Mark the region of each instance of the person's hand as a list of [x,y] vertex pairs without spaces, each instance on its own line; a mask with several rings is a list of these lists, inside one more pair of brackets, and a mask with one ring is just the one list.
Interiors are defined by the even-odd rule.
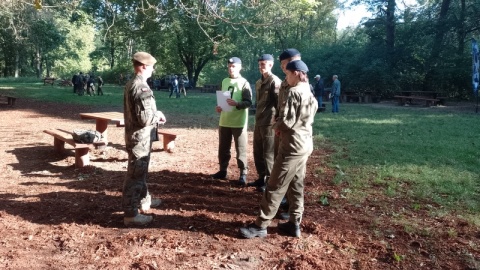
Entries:
[[159,118],[158,123],[160,124],[164,124],[166,122],[166,118],[162,112],[161,111],[157,111],[157,113],[156,113]]
[[222,108],[220,106],[216,106],[216,111],[217,113],[221,113],[222,112]]
[[237,106],[238,104],[238,102],[232,99],[228,99],[226,100],[228,104],[228,105],[233,106]]

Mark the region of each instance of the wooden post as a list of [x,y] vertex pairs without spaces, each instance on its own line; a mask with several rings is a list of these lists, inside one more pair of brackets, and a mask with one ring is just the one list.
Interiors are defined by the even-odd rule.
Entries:
[[75,151],[75,167],[78,168],[85,167],[83,166],[89,165],[89,160],[90,162],[89,155],[89,148],[87,147],[85,148],[76,148]]
[[55,137],[54,138],[54,150],[57,152],[63,152],[65,149],[65,142]]

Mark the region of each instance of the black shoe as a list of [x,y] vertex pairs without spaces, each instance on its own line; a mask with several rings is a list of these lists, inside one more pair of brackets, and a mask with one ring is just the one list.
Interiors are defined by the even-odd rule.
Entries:
[[289,220],[290,215],[289,214],[288,212],[277,212],[276,218],[277,217],[278,219],[285,220]]
[[266,188],[266,186],[264,185],[262,186],[258,186],[256,187],[256,191],[264,193],[262,192],[265,192]]
[[278,229],[283,232],[291,236],[299,238],[301,234],[300,231],[300,226],[298,225],[296,225],[291,222],[288,222],[284,223],[279,223],[278,225]]
[[227,171],[219,171],[216,173],[211,175],[211,177],[213,177],[215,179],[226,179],[227,173]]
[[267,236],[267,230],[266,228],[262,228],[253,223],[245,227],[243,227],[239,229],[239,232],[242,237],[245,238],[249,239],[257,237],[263,238]]
[[248,183],[247,186],[250,187],[257,187],[264,186],[265,184],[265,182],[263,178],[260,178],[256,180],[256,181]]
[[245,186],[246,184],[246,176],[247,175],[244,174],[240,175],[238,182],[237,180],[237,185],[241,186]]

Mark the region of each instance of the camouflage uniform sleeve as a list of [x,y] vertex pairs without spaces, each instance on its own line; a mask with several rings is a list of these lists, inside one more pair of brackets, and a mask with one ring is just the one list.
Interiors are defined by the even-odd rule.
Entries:
[[144,85],[140,85],[137,90],[135,97],[135,107],[137,119],[139,123],[143,126],[149,126],[154,124],[159,121],[159,117],[157,114],[155,99],[151,90],[148,86]]
[[276,110],[277,111],[278,111],[279,91],[281,86],[281,82],[282,82],[278,77],[274,76],[274,78],[273,78],[270,90],[270,97],[274,104],[273,105]]
[[250,108],[252,104],[252,94],[250,84],[246,81],[242,89],[242,101],[238,102],[238,104],[236,107],[238,110],[243,109]]
[[292,129],[297,120],[297,109],[298,97],[294,94],[297,92],[293,91],[289,91],[287,96],[286,99],[286,103],[284,108],[280,113],[278,121],[275,123],[274,128],[280,131],[286,131]]

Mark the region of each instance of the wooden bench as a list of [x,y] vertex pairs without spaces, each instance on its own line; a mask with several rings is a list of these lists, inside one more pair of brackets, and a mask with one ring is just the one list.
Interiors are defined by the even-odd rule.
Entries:
[[4,95],[0,95],[1,98],[5,98],[7,102],[7,104],[12,106],[15,105],[16,97]]
[[53,86],[56,79],[57,78],[49,77],[45,77],[43,80],[45,86],[47,83],[52,85]]
[[90,161],[89,150],[97,148],[107,145],[105,142],[99,142],[86,144],[82,143],[75,142],[72,137],[72,133],[61,129],[51,129],[47,130],[44,130],[44,132],[54,137],[54,149],[56,152],[63,153],[65,149],[65,142],[73,146],[75,151],[75,168],[80,168],[89,165]]
[[69,80],[60,80],[58,83],[59,86],[73,86],[73,83]]
[[425,101],[425,105],[428,107],[434,105],[436,105],[440,100],[436,98],[425,97],[421,96],[401,96],[395,95],[394,98],[399,100],[399,105],[405,105],[408,101],[408,103],[412,104],[412,102],[416,100]]
[[177,135],[169,132],[163,131],[165,130],[158,129],[157,133],[159,134],[157,135],[163,135],[163,143],[164,151],[166,151],[170,153],[172,153],[174,148],[175,148],[175,140],[177,137]]
[[219,90],[222,88],[218,86],[220,85],[214,84],[205,84],[201,89],[200,87],[200,92],[211,93],[215,93],[215,91]]
[[343,95],[343,101],[346,102],[357,102],[361,103],[362,101],[362,96],[358,95]]
[[435,98],[439,100],[438,103],[438,104],[443,105],[447,104],[446,103],[446,100],[449,98],[445,96],[440,96],[442,97],[437,97]]

